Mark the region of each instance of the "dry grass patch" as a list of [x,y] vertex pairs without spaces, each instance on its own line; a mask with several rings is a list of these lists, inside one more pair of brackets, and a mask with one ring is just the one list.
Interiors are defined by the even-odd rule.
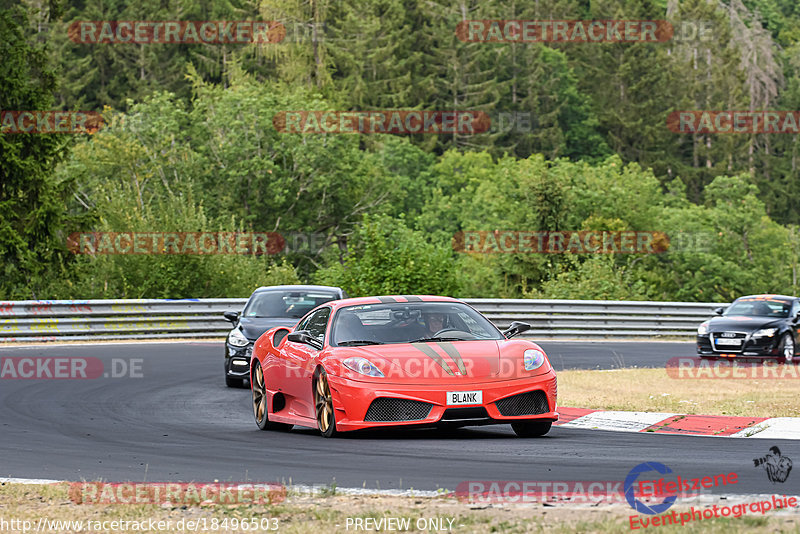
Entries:
[[571,370],[558,372],[558,405],[595,409],[682,413],[689,414],[722,415],[756,417],[800,417],[800,405],[796,402],[800,381],[796,379],[741,379],[703,378],[681,379],[671,378],[664,368],[648,369],[635,368],[603,371],[593,370]]

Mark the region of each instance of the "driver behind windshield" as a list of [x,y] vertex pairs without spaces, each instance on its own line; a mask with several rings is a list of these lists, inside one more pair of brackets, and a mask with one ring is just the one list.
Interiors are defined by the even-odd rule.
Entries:
[[441,313],[425,313],[424,316],[424,321],[429,334],[432,335],[444,329],[445,319],[445,314]]

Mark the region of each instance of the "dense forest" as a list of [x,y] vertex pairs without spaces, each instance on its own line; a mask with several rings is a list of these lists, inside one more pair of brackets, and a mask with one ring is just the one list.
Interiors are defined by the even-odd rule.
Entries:
[[[666,123],[671,113],[682,110],[800,110],[800,4],[793,0],[452,0],[222,0],[210,3],[175,0],[124,2],[120,0],[0,0],[0,110],[79,110],[103,113],[104,127],[76,135],[0,132],[0,299],[243,297],[259,285],[302,282],[340,285],[353,295],[434,293],[465,297],[503,297],[728,301],[744,293],[798,293],[800,150],[797,134],[673,132]],[[272,255],[126,254],[73,254],[67,237],[76,232],[219,232],[223,231],[298,233],[320,236],[319,246]],[[637,231],[703,237],[703,246],[674,247],[658,254],[596,254],[464,253],[452,243],[459,231],[525,231]],[[429,110],[483,112],[492,126],[473,133],[285,133],[273,123],[276,116],[297,110],[324,111]],[[654,42],[479,42],[462,39],[456,28],[469,20],[606,20],[667,21],[675,30],[671,38]],[[83,43],[72,31],[80,21],[245,21],[276,21],[286,32],[279,41],[232,43]]]

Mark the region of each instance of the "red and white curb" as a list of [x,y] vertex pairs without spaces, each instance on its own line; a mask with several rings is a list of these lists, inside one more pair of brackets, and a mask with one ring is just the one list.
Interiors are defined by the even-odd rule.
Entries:
[[666,434],[773,439],[800,439],[800,418],[786,417],[771,418],[727,416],[694,415],[654,412],[609,411],[564,407],[558,407],[559,421],[554,424],[566,428],[594,429],[629,432],[644,432]]

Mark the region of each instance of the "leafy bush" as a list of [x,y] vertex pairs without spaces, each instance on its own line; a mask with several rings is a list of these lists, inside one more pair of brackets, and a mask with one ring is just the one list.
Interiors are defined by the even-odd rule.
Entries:
[[347,251],[340,262],[333,259],[328,266],[319,270],[314,277],[317,283],[342,287],[352,296],[399,294],[419,294],[452,295],[458,293],[458,286],[452,258],[452,250],[446,247],[429,243],[421,232],[409,229],[402,218],[396,219],[384,215],[374,216],[365,216],[362,224],[356,228],[354,234],[347,240]]

